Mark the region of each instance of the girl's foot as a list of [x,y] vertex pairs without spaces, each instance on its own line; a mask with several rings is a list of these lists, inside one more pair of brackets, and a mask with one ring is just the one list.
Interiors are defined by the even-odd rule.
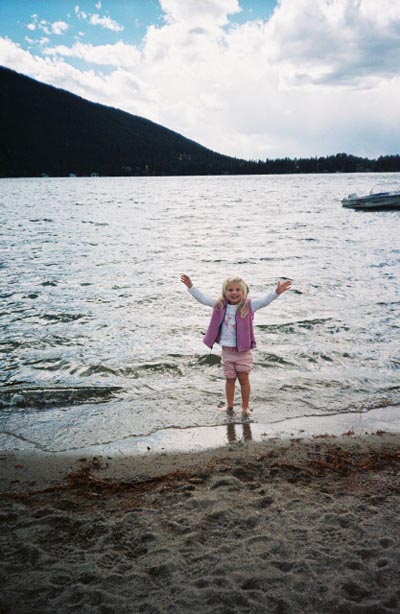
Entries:
[[248,407],[243,407],[242,410],[242,416],[246,418],[250,416],[250,408]]
[[230,406],[224,405],[221,409],[220,407],[220,411],[227,413],[233,413],[234,409],[233,405],[232,407]]

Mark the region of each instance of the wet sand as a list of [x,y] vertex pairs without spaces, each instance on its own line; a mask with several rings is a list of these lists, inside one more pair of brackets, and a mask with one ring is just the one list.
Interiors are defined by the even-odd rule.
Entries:
[[239,442],[201,453],[80,457],[26,453],[0,455],[1,479],[1,613],[35,614],[72,612],[89,613],[232,613],[236,612],[309,613],[396,613],[400,611],[400,435],[384,433],[366,436],[319,437],[258,442]]

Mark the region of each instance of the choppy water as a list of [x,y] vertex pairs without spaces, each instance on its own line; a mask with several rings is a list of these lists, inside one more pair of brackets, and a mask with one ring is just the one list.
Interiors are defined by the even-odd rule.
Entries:
[[223,278],[238,271],[250,284],[253,297],[273,288],[280,277],[293,278],[293,289],[256,314],[257,360],[252,376],[253,419],[259,423],[272,423],[293,417],[361,411],[400,404],[399,359],[400,212],[358,212],[341,208],[339,199],[351,191],[367,192],[374,183],[399,179],[396,175],[337,175],[297,176],[31,179],[0,179],[0,208],[2,224],[1,299],[0,447],[62,451],[121,442],[126,447],[138,437],[164,429],[218,425],[227,419],[217,408],[225,396],[218,349],[211,356],[201,341],[211,311],[192,300],[179,280],[180,272],[188,272],[203,291],[218,297]]

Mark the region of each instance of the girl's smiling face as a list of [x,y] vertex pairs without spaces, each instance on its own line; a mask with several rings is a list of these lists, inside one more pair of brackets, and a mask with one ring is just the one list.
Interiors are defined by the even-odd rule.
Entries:
[[241,284],[237,283],[233,283],[227,285],[225,292],[225,297],[229,303],[234,305],[239,303],[245,298],[245,294]]

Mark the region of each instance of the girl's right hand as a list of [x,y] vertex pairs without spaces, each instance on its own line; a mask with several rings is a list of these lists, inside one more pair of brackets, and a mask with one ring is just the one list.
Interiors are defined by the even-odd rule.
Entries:
[[181,282],[185,284],[188,288],[190,288],[194,285],[193,284],[190,277],[187,275],[186,274],[182,274],[180,280],[181,278]]

